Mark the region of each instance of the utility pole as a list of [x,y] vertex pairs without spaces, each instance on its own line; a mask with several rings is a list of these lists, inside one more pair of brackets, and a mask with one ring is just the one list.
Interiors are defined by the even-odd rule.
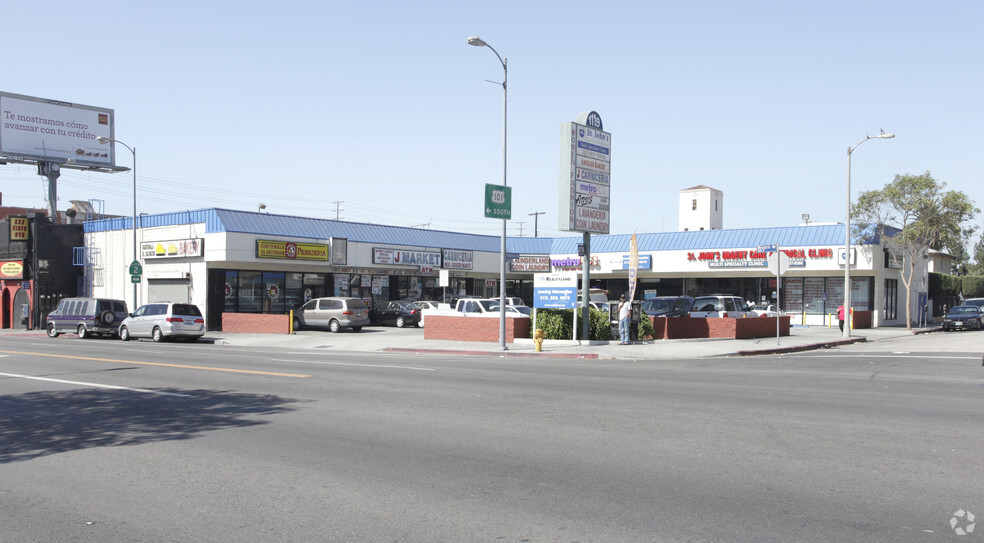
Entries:
[[522,237],[524,236],[523,230],[524,226],[525,223],[523,221],[519,221],[519,226],[520,232],[519,236]]
[[330,203],[334,203],[336,206],[336,215],[335,220],[340,220],[340,212],[342,211],[339,206],[344,201],[334,201]]
[[535,212],[528,215],[533,216],[534,216],[534,237],[538,237],[538,216],[541,215],[545,214],[545,212]]

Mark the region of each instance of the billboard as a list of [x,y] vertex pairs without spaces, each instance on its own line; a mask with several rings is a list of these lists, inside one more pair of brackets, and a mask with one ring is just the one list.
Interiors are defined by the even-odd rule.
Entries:
[[96,140],[100,137],[114,138],[114,114],[112,109],[94,107],[66,102],[0,92],[0,161],[17,162],[37,162],[46,161],[62,163],[64,167],[84,169],[122,169],[115,166],[114,145],[102,144]]

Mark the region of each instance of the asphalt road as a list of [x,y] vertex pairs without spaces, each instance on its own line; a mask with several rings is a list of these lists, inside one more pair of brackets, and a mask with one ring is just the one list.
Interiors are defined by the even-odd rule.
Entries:
[[[984,515],[984,431],[984,369],[979,345],[984,333],[968,332],[888,344],[773,357],[643,361],[518,359],[272,350],[100,340],[0,337],[0,541],[421,541],[583,542],[684,541],[689,542],[974,541],[984,530],[960,538],[950,524],[957,510]],[[965,515],[956,519],[958,528],[969,528]]]

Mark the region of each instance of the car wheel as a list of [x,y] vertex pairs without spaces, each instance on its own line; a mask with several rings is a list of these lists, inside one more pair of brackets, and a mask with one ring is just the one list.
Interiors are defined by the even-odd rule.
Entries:
[[85,339],[89,337],[89,333],[84,324],[80,324],[77,329],[77,334],[80,339]]
[[127,327],[122,327],[119,332],[119,336],[122,341],[129,341],[130,339],[130,335],[129,331]]
[[59,334],[57,331],[54,323],[50,323],[47,328],[47,333],[48,337],[54,338],[58,336]]
[[341,327],[339,321],[332,319],[329,324],[329,329],[332,333],[336,333],[340,331]]
[[154,327],[152,334],[152,337],[154,342],[159,342],[163,341],[164,338],[162,330],[158,327]]
[[403,317],[397,317],[396,322],[395,320],[396,327],[401,328],[405,327],[405,322]]
[[300,319],[298,317],[294,317],[293,320],[293,327],[294,331],[299,330],[303,327],[302,326]]
[[99,319],[101,323],[106,326],[111,325],[115,320],[115,314],[109,310],[105,310],[100,314]]

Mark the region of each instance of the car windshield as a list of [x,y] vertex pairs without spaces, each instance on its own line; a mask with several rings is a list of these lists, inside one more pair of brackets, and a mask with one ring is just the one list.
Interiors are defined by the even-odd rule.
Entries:
[[949,313],[951,315],[977,315],[980,311],[978,308],[969,306],[959,306],[951,309]]
[[674,309],[675,303],[675,299],[651,299],[644,302],[646,311],[670,311]]
[[499,302],[496,300],[482,300],[478,302],[487,312],[491,312],[498,311],[500,306]]

